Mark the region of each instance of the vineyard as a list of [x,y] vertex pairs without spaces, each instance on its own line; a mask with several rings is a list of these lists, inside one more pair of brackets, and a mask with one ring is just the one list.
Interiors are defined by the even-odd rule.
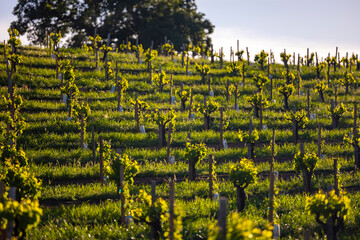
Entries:
[[145,49],[136,42],[125,43],[115,48],[99,37],[90,37],[82,49],[60,48],[61,34],[50,34],[46,46],[22,46],[14,29],[10,34],[9,40],[0,45],[3,56],[0,66],[1,94],[5,97],[0,101],[1,134],[0,211],[2,233],[25,239],[250,239],[268,239],[280,237],[284,239],[360,239],[360,161],[357,100],[360,95],[360,60],[357,55],[334,53],[322,58],[308,51],[304,56],[278,52],[281,62],[275,62],[274,53],[262,51],[250,60],[248,50],[229,51],[230,61],[225,61],[223,52],[199,46],[183,46],[183,51],[175,52],[171,44]]

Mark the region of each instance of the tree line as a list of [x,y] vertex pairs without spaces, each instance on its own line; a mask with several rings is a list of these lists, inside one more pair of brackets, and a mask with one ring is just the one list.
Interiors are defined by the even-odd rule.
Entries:
[[109,32],[111,35],[111,42],[119,44],[127,40],[133,40],[137,38],[145,47],[149,47],[153,41],[154,46],[158,46],[167,39],[171,41],[177,50],[181,49],[182,45],[191,43],[197,45],[205,43],[210,47],[211,39],[209,36],[213,31],[214,27],[210,21],[206,19],[204,14],[198,11],[195,0],[92,0],[19,0],[12,13],[17,17],[16,21],[12,22],[11,27],[18,29],[20,35],[27,34],[29,41],[34,44],[44,43],[47,35],[51,32],[61,32],[63,36],[69,36],[67,44],[72,47],[80,47],[87,38],[86,36],[99,34],[102,38],[106,38]]

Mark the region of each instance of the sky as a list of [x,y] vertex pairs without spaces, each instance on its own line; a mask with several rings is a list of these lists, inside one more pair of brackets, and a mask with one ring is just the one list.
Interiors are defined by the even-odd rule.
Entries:
[[[248,48],[252,58],[263,49],[268,52],[272,50],[275,54],[275,58],[279,61],[279,55],[285,48],[287,52],[305,55],[307,47],[312,52],[318,52],[319,56],[326,57],[329,52],[334,56],[336,46],[340,47],[339,51],[342,56],[347,52],[360,54],[360,31],[358,25],[360,21],[360,0],[220,0],[196,0],[199,11],[205,14],[206,18],[210,20],[215,27],[214,33],[211,35],[215,49],[224,48],[225,58],[229,58],[231,45],[236,51],[237,39],[240,43],[240,49]],[[17,2],[16,0],[1,0],[0,17],[0,41],[8,39],[7,29],[15,18],[11,13]],[[22,37],[22,42],[27,44],[26,37]]]

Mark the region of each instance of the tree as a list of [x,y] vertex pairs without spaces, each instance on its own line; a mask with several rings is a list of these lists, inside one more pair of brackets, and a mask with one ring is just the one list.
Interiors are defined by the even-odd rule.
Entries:
[[344,221],[350,210],[350,199],[345,196],[337,196],[334,189],[328,194],[324,194],[320,191],[312,197],[306,197],[306,201],[305,210],[310,214],[314,214],[317,222],[321,225],[329,240],[337,240],[337,233],[340,229],[344,227]]
[[289,109],[289,104],[288,102],[289,98],[291,95],[295,90],[294,86],[292,85],[294,84],[284,84],[284,85],[279,87],[278,89],[279,93],[283,95],[284,97],[284,108],[287,112]]
[[54,32],[57,33],[61,31],[64,35],[69,33],[74,20],[78,14],[78,5],[80,1],[76,0],[57,1],[55,0],[23,0],[18,2],[13,11],[13,13],[17,18],[17,20],[11,23],[11,26],[17,28],[22,36],[27,33],[28,40],[35,44],[43,43],[50,32]]
[[188,142],[187,144],[186,142],[185,157],[189,162],[189,179],[193,181],[196,179],[196,166],[198,166],[201,161],[205,158],[207,153],[207,149],[204,143],[194,144],[192,144]]
[[257,181],[257,170],[253,162],[252,161],[245,158],[242,158],[239,163],[232,166],[231,165],[229,176],[230,181],[235,185],[237,192],[237,208],[238,212],[242,212],[245,207],[245,204],[247,196],[246,197],[245,188],[247,188],[250,184],[258,182]]
[[342,78],[338,81],[342,84],[341,85],[345,86],[345,94],[348,94],[349,92],[349,86],[351,86],[351,85],[356,83],[356,80],[355,79],[351,73],[345,72],[344,74],[344,78]]
[[259,118],[259,114],[260,106],[261,103],[261,108],[264,109],[269,107],[269,103],[265,97],[262,93],[257,93],[259,94],[255,94],[250,97],[247,98],[247,100],[254,108],[254,116],[257,118]]
[[200,65],[197,63],[195,63],[196,70],[201,76],[201,80],[204,85],[205,83],[206,76],[210,73],[210,67],[208,65],[204,64]]
[[158,125],[159,129],[159,147],[165,147],[166,145],[166,139],[165,137],[166,133],[166,129],[169,128],[171,122],[171,126],[173,129],[174,131],[175,123],[175,115],[173,109],[167,112],[160,111],[157,109],[156,110],[149,114],[147,117]]
[[[266,226],[264,230],[259,229],[254,222],[246,217],[241,217],[239,213],[233,212],[228,215],[226,226],[227,226],[227,231],[224,240],[229,240],[238,239],[243,240],[248,239],[271,240],[273,234],[271,226]],[[220,234],[219,227],[213,223],[208,227],[209,231],[208,240],[219,240]]]
[[339,122],[341,118],[343,115],[347,110],[342,102],[339,106],[334,108],[331,106],[328,107],[328,111],[331,115],[332,121],[332,125],[333,129],[337,128],[339,126]]
[[94,35],[95,32],[104,38],[111,32],[112,41],[119,45],[124,41],[139,38],[143,45],[149,48],[153,40],[154,46],[158,46],[162,44],[165,36],[173,43],[176,50],[180,50],[183,43],[187,44],[192,43],[197,46],[205,42],[209,48],[211,44],[211,40],[209,36],[213,31],[214,27],[202,12],[198,12],[196,2],[192,0],[181,1],[175,0],[157,0],[159,1],[145,0],[122,1],[114,0],[65,0],[61,1],[51,0],[22,0],[17,3],[13,12],[18,19],[11,24],[18,28],[21,35],[27,33],[32,43],[40,43],[44,41],[47,33],[61,31],[65,37],[71,33],[69,44],[74,47],[80,47],[89,35]]
[[269,82],[269,78],[265,76],[264,76],[261,74],[254,74],[253,76],[253,80],[255,84],[258,89],[258,93],[259,92],[261,93],[263,88],[265,84]]
[[303,178],[304,188],[306,193],[311,193],[311,179],[313,175],[314,170],[319,159],[316,155],[315,153],[311,153],[305,154],[303,149],[294,156],[294,167],[295,171],[300,172],[302,172]]
[[255,55],[255,60],[254,58],[255,62],[258,62],[256,63],[260,64],[261,70],[264,70],[264,66],[267,62],[267,57],[268,59],[269,54],[263,50],[260,53]]
[[327,88],[327,86],[322,82],[318,82],[315,87],[315,92],[318,92],[319,94],[319,102],[323,102],[324,103],[325,101],[324,96],[324,92]]
[[288,113],[290,114],[285,114],[284,116],[286,120],[292,123],[293,129],[293,141],[295,145],[299,140],[299,136],[298,132],[300,128],[305,128],[306,124],[308,124],[309,121],[304,110],[294,113],[292,112]]

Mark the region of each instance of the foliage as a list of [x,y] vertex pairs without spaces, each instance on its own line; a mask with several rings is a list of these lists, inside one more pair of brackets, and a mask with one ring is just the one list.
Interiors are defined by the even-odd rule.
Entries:
[[339,81],[342,85],[346,87],[356,83],[356,81],[352,74],[348,72],[346,72],[345,74],[344,72],[344,77],[340,79],[339,80]]
[[185,159],[187,159],[189,161],[195,162],[197,166],[198,165],[199,165],[202,160],[206,157],[208,151],[204,143],[192,144],[188,142],[186,143],[185,154]]
[[261,105],[262,109],[265,109],[269,107],[270,105],[269,103],[263,94],[259,93],[257,94],[255,94],[249,97],[247,97],[247,102],[248,102],[254,107],[260,108],[260,97],[261,99]]
[[313,68],[313,72],[314,71],[320,76],[321,73],[324,68],[325,68],[326,64],[324,63],[320,63],[322,64],[318,64],[318,66],[314,66]]
[[156,50],[147,49],[144,55],[145,59],[144,59],[146,63],[153,61],[158,55],[158,51]]
[[94,51],[94,53],[100,49],[100,45],[102,38],[97,34],[95,37],[91,36],[88,37],[88,38],[91,43],[90,47],[89,48],[89,49]]
[[248,132],[244,132],[240,130],[239,129],[238,135],[238,139],[239,137],[240,142],[245,142],[250,144],[251,143],[253,144],[254,143],[259,139],[259,135],[257,130],[256,129],[252,131],[251,134],[247,133]]
[[284,114],[284,118],[288,121],[291,122],[295,121],[298,125],[298,127],[303,128],[305,128],[306,124],[308,124],[309,120],[306,115],[306,112],[303,110],[299,111],[298,111],[295,113],[291,112],[286,114]]
[[11,99],[10,94],[6,94],[8,95],[6,96],[3,95],[3,104],[8,107],[7,108],[6,114],[4,119],[2,120],[6,127],[9,127],[9,131],[7,131],[6,135],[7,143],[11,140],[14,142],[17,138],[22,133],[26,126],[26,124],[23,118],[20,114],[20,107],[23,103],[22,97],[21,96],[15,88],[13,91],[13,99]]
[[175,92],[175,94],[179,96],[182,102],[183,101],[185,102],[189,99],[191,92],[190,88],[189,90],[187,90],[183,89],[182,91],[179,89],[178,88]]
[[235,62],[231,62],[227,65],[226,69],[230,76],[239,76],[237,75],[242,76],[244,74],[243,71],[243,63]]
[[264,63],[265,64],[267,63],[267,59],[269,55],[269,53],[268,53],[263,50],[260,53],[255,55],[254,61],[261,65],[261,69],[263,70]]
[[278,89],[279,93],[283,95],[285,97],[289,97],[295,90],[295,88],[293,84],[285,84],[281,86]]
[[10,37],[8,41],[8,45],[9,44],[15,48],[19,47],[21,45],[21,41],[18,37],[19,35],[19,31],[17,29],[9,28],[8,31]]
[[294,157],[294,168],[297,172],[301,172],[304,169],[308,169],[306,170],[310,173],[312,173],[315,168],[317,163],[319,159],[316,155],[315,153],[301,154],[299,151]]
[[328,110],[335,119],[340,119],[347,110],[346,109],[343,103],[340,103],[339,106],[335,107],[332,111],[331,106],[328,107]]
[[62,72],[63,72],[64,86],[61,88],[60,89],[62,93],[67,95],[69,99],[70,99],[74,100],[79,94],[79,90],[75,82],[75,75],[74,71],[73,66],[70,65],[70,61],[68,60],[66,60],[62,62],[60,67]]
[[62,36],[61,31],[58,33],[51,32],[50,34],[50,38],[51,46],[55,47],[53,48],[58,47],[58,45],[60,42]]
[[0,205],[0,225],[1,229],[5,229],[8,223],[14,221],[18,223],[16,226],[19,232],[19,237],[24,237],[25,233],[31,229],[37,227],[40,222],[40,218],[43,213],[42,209],[39,206],[38,200],[26,199],[20,200],[22,201],[17,201],[9,199],[5,196],[1,196]]
[[257,182],[257,170],[253,162],[252,161],[245,158],[242,158],[238,164],[233,164],[230,169],[229,176],[230,181],[237,187],[245,188],[249,186],[249,185]]
[[327,86],[323,83],[325,82],[320,82],[322,81],[318,82],[315,86],[315,91],[318,92],[324,92],[327,88]]
[[200,73],[200,74],[203,78],[207,77],[205,76],[210,73],[210,67],[208,65],[204,64],[205,65],[200,65],[197,63],[195,63],[196,71]]
[[[161,237],[164,238],[169,236],[169,215],[168,210],[169,208],[167,202],[161,198],[157,198],[153,205],[152,202],[151,195],[147,194],[144,190],[140,190],[137,199],[138,207],[133,209],[131,213],[135,220],[143,222],[149,225],[153,225],[157,223],[162,225],[161,226],[157,226]],[[174,239],[181,239],[182,222],[181,217],[181,213],[176,207],[174,213],[175,214],[174,223]]]
[[160,90],[161,93],[163,87],[168,84],[169,84],[171,80],[169,77],[168,79],[165,71],[162,71],[157,74],[153,74],[152,76],[152,80],[155,86],[156,85]]
[[213,100],[209,100],[208,99],[206,108],[202,105],[198,104],[196,108],[197,111],[203,114],[207,117],[211,117],[209,116],[218,109],[219,109],[219,103],[218,103]]
[[244,60],[242,58],[243,53],[244,55],[244,50],[239,50],[241,51],[237,51],[235,54],[239,59],[240,61]]
[[163,44],[162,47],[162,51],[165,52],[166,56],[167,54],[172,55],[174,54],[174,50],[173,46],[167,43],[165,44]]
[[[88,103],[80,102],[75,102],[74,105],[74,113],[75,115],[78,119],[78,126],[80,131],[81,129],[81,117],[83,114],[84,120],[84,129],[86,129],[87,124],[87,117],[91,114],[91,110]],[[84,137],[85,139],[85,136]]]
[[117,153],[113,153],[112,155],[112,159],[110,162],[110,166],[109,170],[111,171],[107,172],[109,179],[115,182],[117,186],[120,186],[120,169],[122,165],[124,168],[124,180],[128,183],[124,185],[124,189],[120,189],[125,196],[125,198],[130,198],[129,185],[133,185],[134,181],[134,179],[133,179],[139,171],[140,167],[136,160],[132,161],[126,153],[125,155],[125,153],[121,155]]
[[266,83],[270,82],[269,81],[269,78],[265,76],[264,77],[261,73],[259,74],[254,74],[253,76],[253,80],[255,84],[258,89],[259,92],[261,92]]
[[22,199],[30,198],[31,199],[36,199],[39,197],[41,188],[41,182],[36,178],[34,173],[30,172],[30,168],[26,166],[22,166],[18,163],[11,163],[9,158],[5,163],[4,172],[0,174],[0,181],[5,183],[7,186],[16,187],[16,198],[21,200]]
[[138,111],[139,123],[142,124],[143,124],[144,118],[144,114],[145,110],[149,109],[150,108],[149,104],[144,101],[138,99],[136,100],[130,100],[129,103],[135,107],[133,108],[135,108],[137,104]]
[[284,63],[285,67],[289,66],[288,65],[288,60],[290,59],[291,55],[292,54],[287,54],[283,52],[283,53],[280,54],[281,61]]
[[[264,240],[268,240],[272,239],[272,227],[269,225],[263,230],[257,227],[255,223],[251,220],[245,217],[241,217],[238,212],[231,212],[227,218],[227,230],[225,239],[228,240],[236,239],[240,240],[255,239]],[[214,222],[209,226],[209,230],[208,239],[211,240],[215,240],[219,239],[219,228]]]
[[154,122],[158,125],[160,125],[166,128],[168,127],[170,123],[172,124],[172,128],[174,131],[175,127],[175,114],[173,109],[170,109],[172,110],[166,112],[162,111],[159,111],[159,109],[155,109],[155,111],[153,111],[149,114],[146,117],[150,119],[150,120]]
[[291,83],[291,81],[295,80],[295,75],[293,73],[285,71],[282,72],[283,77],[287,80],[287,82]]
[[122,76],[120,76],[119,81],[118,79],[115,83],[115,87],[119,88],[121,94],[121,98],[119,100],[121,103],[123,98],[123,94],[128,88],[128,83],[127,79],[126,79]]
[[313,196],[307,196],[306,199],[305,211],[306,211],[310,214],[314,214],[317,220],[319,220],[325,224],[329,218],[346,219],[346,218],[350,211],[350,199],[344,195],[345,196],[337,196],[334,189],[328,193],[330,194],[325,194],[320,191]]

